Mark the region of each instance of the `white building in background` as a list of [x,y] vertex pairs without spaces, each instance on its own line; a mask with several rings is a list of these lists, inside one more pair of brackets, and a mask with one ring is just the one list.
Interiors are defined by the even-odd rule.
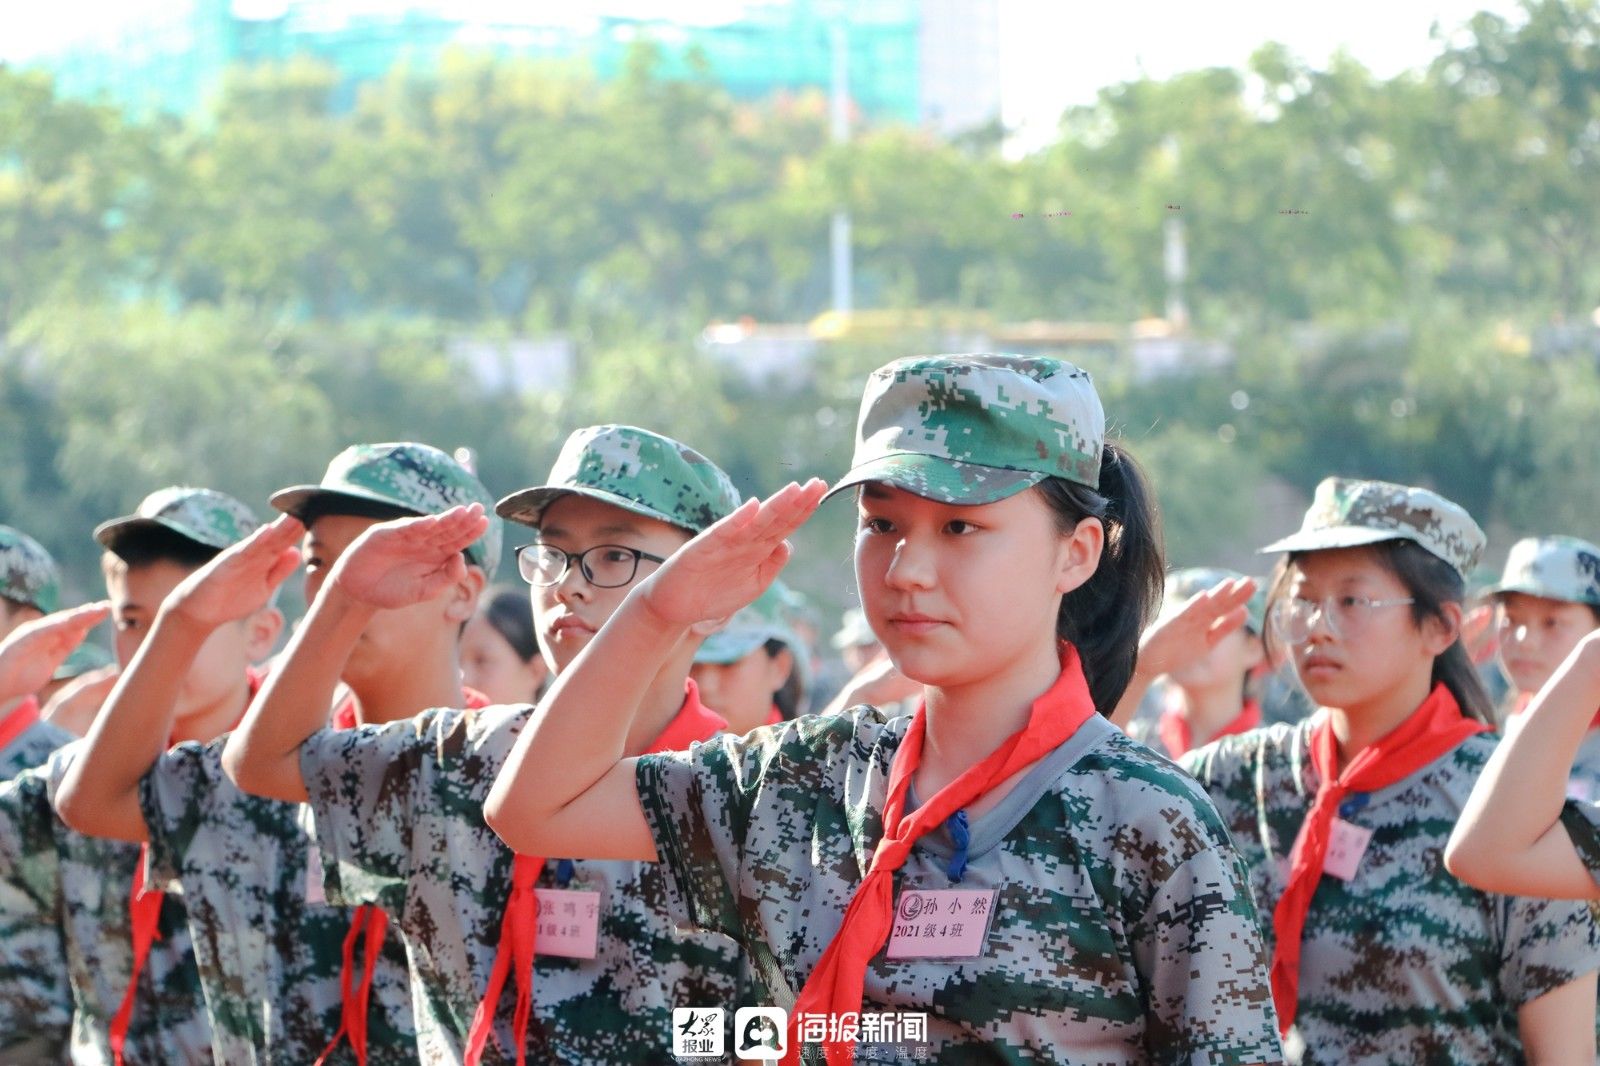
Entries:
[[920,71],[921,114],[925,122],[944,134],[951,135],[982,126],[998,118],[1001,111],[1001,77],[999,0],[918,0]]

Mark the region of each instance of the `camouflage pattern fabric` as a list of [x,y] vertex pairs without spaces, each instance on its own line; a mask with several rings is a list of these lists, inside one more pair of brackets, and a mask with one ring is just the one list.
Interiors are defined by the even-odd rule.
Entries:
[[1569,776],[1567,793],[1569,797],[1580,802],[1595,803],[1600,801],[1600,728],[1591,727],[1580,744]]
[[[218,1060],[224,1063],[297,1066],[314,1062],[340,1026],[341,945],[351,925],[352,911],[308,899],[308,889],[321,887],[320,861],[313,856],[307,807],[240,793],[221,769],[222,737],[207,745],[183,743],[164,754],[141,781],[140,800],[150,839],[150,884],[183,894]],[[389,935],[375,968],[368,1017],[368,1062],[376,1066],[417,1061],[404,949],[396,935]],[[354,1062],[349,1044],[343,1041],[333,1062]]]
[[[72,998],[71,1054],[74,1064],[109,1066],[113,1060],[108,1038],[109,1026],[127,988],[133,960],[128,900],[139,849],[136,845],[87,837],[70,830],[53,814],[53,800],[78,745],[73,743],[56,751],[44,765],[24,773],[0,790],[0,879],[8,884],[1,894],[9,906],[0,921],[32,927],[28,945],[18,950],[41,963],[39,997],[47,999],[61,964],[44,965],[43,926],[55,922]],[[158,927],[160,938],[153,945],[141,975],[126,1046],[127,1066],[151,1066],[213,1062],[211,1039],[181,897],[168,895],[163,904]],[[12,947],[0,944],[11,968]],[[9,907],[21,902],[25,909],[15,914]]]
[[798,662],[803,653],[803,644],[793,630],[787,618],[790,592],[779,580],[775,582],[753,602],[734,614],[726,626],[703,641],[694,658],[694,663],[724,665],[737,662],[769,640],[781,641],[792,649]]
[[[1350,797],[1340,815],[1374,833],[1351,882],[1324,875],[1313,898],[1303,934],[1299,1008],[1289,1059],[1294,1066],[1404,1063],[1474,1064],[1524,1061],[1516,1014],[1520,1006],[1600,967],[1600,934],[1586,904],[1487,894],[1458,881],[1443,868],[1443,847],[1496,741],[1491,735],[1479,735],[1389,788]],[[1285,888],[1288,855],[1320,784],[1308,751],[1313,719],[1291,726],[1277,725],[1221,740],[1189,754],[1182,762],[1210,792],[1247,864],[1270,950],[1273,911]]]
[[464,551],[467,559],[484,570],[491,581],[500,561],[503,525],[494,515],[494,500],[477,476],[442,450],[412,441],[354,445],[334,456],[318,485],[299,485],[280,490],[271,497],[273,507],[304,520],[312,504],[344,500],[389,506],[417,515],[438,514],[457,506],[481,503],[490,521],[485,533]]
[[1510,550],[1500,581],[1486,590],[1486,595],[1516,592],[1549,599],[1600,607],[1600,547],[1574,537],[1563,535],[1520,539]]
[[28,727],[0,752],[0,781],[8,781],[23,771],[43,764],[54,751],[76,739],[72,734],[47,722],[37,721]]
[[504,519],[537,528],[546,507],[559,497],[574,492],[694,532],[700,532],[738,507],[742,499],[724,472],[699,452],[673,439],[638,427],[619,425],[600,425],[577,430],[566,439],[544,485],[519,491],[502,499],[495,509]]
[[[999,890],[983,953],[977,958],[890,960],[881,951],[866,969],[863,1012],[925,1013],[932,1062],[1276,1063],[1281,1059],[1259,926],[1241,864],[1206,796],[1178,770],[1097,717],[1029,771],[995,809],[971,823],[968,864],[959,888]],[[778,1006],[789,1008],[835,932],[883,833],[882,818],[891,761],[912,718],[860,707],[840,715],[810,717],[696,745],[688,752],[645,756],[636,765],[638,791],[664,868],[671,876],[674,917],[739,940]],[[895,879],[896,889],[950,889],[951,838],[943,828],[920,839]],[[807,1061],[821,1061],[818,1046],[808,1045]]]
[[54,842],[56,826],[44,777],[37,773],[23,773],[0,784],[0,1055],[19,1046],[66,1049],[72,1025],[72,997],[61,918],[58,855]]
[[[301,764],[316,822],[329,902],[380,904],[402,930],[410,956],[418,1045],[423,1063],[458,1063],[474,1011],[488,984],[511,884],[512,853],[483,822],[482,803],[531,711],[519,705],[478,711],[432,710],[408,721],[314,734],[301,749]],[[594,961],[540,955],[535,965],[534,1000],[527,1052],[529,1061],[574,1064],[656,1063],[668,1058],[672,1007],[692,1005],[732,1007],[738,994],[740,953],[726,937],[678,933],[665,914],[666,880],[655,863],[576,861],[568,888],[601,892],[600,948]],[[508,981],[485,1061],[516,1062],[512,1023],[515,993]],[[557,888],[557,862],[549,861],[538,887]]]
[[0,597],[34,607],[48,615],[59,608],[59,574],[57,566],[51,555],[35,540],[26,534],[9,526],[0,524]]
[[260,525],[259,519],[246,505],[226,494],[205,488],[167,487],[147,495],[133,514],[101,523],[94,531],[95,540],[112,553],[130,537],[152,530],[160,529],[172,532],[203,546],[224,549],[243,540]]
[[851,469],[829,494],[869,481],[882,481],[928,499],[957,504],[980,504],[998,501],[1054,475],[1094,489],[1098,484],[1105,434],[1104,413],[1088,373],[1070,363],[1042,357],[978,354],[915,357],[893,361],[870,375],[862,397]]
[[1482,556],[1486,540],[1484,532],[1464,509],[1432,491],[1380,481],[1329,477],[1319,483],[1300,530],[1261,549],[1262,553],[1310,551],[1363,545],[1398,539],[1411,540],[1453,567],[1464,579],[1469,578]]

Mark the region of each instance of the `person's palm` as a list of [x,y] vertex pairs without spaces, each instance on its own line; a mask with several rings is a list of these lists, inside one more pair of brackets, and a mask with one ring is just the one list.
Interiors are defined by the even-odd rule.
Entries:
[[248,617],[268,604],[277,588],[299,565],[299,557],[295,545],[304,530],[302,523],[285,514],[269,525],[259,528],[243,541],[226,549],[208,564],[186,578],[172,594],[171,609],[199,625],[213,627]]
[[1152,675],[1167,673],[1204,658],[1222,639],[1245,624],[1248,618],[1247,604],[1256,587],[1254,579],[1237,578],[1223,582],[1194,596],[1175,613],[1145,631],[1139,651],[1140,668]]
[[762,502],[750,500],[700,534],[678,551],[644,583],[640,591],[650,611],[669,624],[686,626],[728,617],[755,600],[772,583],[789,558],[790,548],[785,538],[801,526],[816,508],[827,485],[815,478],[803,486],[792,483]]
[[455,508],[441,514],[396,520],[372,526],[351,544],[336,564],[328,582],[353,599],[381,610],[396,609],[427,601],[466,574],[462,551],[483,534],[488,521],[480,504]]
[[70,654],[84,639],[90,630],[109,615],[109,605],[100,602],[50,614],[17,626],[0,645],[0,702],[36,692],[51,680],[55,672]]

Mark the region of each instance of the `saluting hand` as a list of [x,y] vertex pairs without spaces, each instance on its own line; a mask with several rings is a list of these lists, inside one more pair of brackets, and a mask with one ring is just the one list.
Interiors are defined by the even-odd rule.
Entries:
[[284,515],[225,550],[207,564],[187,577],[171,594],[164,610],[199,627],[213,628],[246,618],[267,605],[276,590],[299,565],[298,540],[304,533],[304,526],[292,516]]
[[441,514],[390,521],[371,526],[342,554],[329,577],[329,583],[357,602],[382,610],[401,608],[429,600],[451,584],[463,580],[467,572],[462,552],[483,534],[489,523],[480,504],[454,507]]
[[104,601],[56,612],[22,624],[10,633],[0,645],[0,702],[36,692],[51,680],[56,669],[85,638],[89,631],[109,616],[109,605]]
[[1227,580],[1192,597],[1179,611],[1148,629],[1141,640],[1138,669],[1150,676],[1166,674],[1202,658],[1224,638],[1245,624],[1248,617],[1247,605],[1256,588],[1255,580],[1246,577]]
[[725,618],[754,601],[780,573],[792,551],[785,539],[800,527],[815,510],[828,486],[818,478],[802,484],[791,483],[761,502],[752,498],[695,537],[642,584],[638,593],[647,610],[668,625],[688,625]]

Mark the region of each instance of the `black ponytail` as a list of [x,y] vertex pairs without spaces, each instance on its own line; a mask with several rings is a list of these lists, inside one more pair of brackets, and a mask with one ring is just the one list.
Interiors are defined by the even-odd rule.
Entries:
[[1085,518],[1099,518],[1106,532],[1100,564],[1087,583],[1063,596],[1057,619],[1057,636],[1075,645],[1080,655],[1091,695],[1098,713],[1110,716],[1135,672],[1140,636],[1161,605],[1165,567],[1163,537],[1158,509],[1144,472],[1130,454],[1119,445],[1108,441],[1103,448],[1098,491],[1058,478],[1048,478],[1037,487],[1051,509],[1063,534],[1068,534]]

